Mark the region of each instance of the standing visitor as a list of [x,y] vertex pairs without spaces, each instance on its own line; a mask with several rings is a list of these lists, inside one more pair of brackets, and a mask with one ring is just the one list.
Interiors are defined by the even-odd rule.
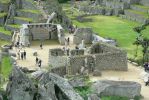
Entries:
[[37,65],[39,60],[37,56],[36,59],[36,65]]
[[69,36],[67,40],[68,44],[69,46],[70,40],[70,39]]
[[42,62],[43,61],[39,60],[38,64],[41,69],[41,64]]
[[40,47],[42,50],[43,48],[43,44],[41,42]]
[[23,53],[24,55],[24,59],[26,59],[26,53],[25,49]]
[[24,57],[24,53],[22,52],[21,52],[21,59],[22,61]]

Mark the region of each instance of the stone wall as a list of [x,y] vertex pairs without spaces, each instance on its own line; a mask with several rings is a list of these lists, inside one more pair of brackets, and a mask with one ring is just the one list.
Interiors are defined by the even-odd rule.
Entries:
[[53,67],[60,67],[67,66],[67,57],[63,56],[50,56],[49,59],[49,65],[51,65]]
[[1,3],[0,4],[0,12],[4,12],[2,11],[7,12],[8,12],[9,6],[9,4]]
[[67,74],[66,71],[66,67],[55,67],[57,68],[52,68],[51,71],[51,73],[54,73],[60,76],[63,76]]
[[125,53],[120,52],[122,53],[113,53],[99,54],[95,55],[96,63],[95,62],[96,69],[101,70],[114,70],[127,71],[128,70],[127,63],[127,54]]
[[92,43],[93,39],[93,32],[91,28],[78,28],[75,32],[74,34],[73,41],[74,44],[80,44],[82,41],[83,38],[84,42],[85,43]]
[[126,17],[126,19],[128,19],[142,23],[149,23],[149,18],[148,20],[147,16],[144,16],[140,14],[134,13],[128,10],[125,10],[124,12],[126,16],[124,16],[121,18]]
[[141,0],[140,2],[142,5],[149,6],[149,0]]
[[32,18],[33,20],[33,22],[39,22],[42,17],[42,16],[39,11],[39,13],[34,13],[22,11],[17,11],[17,16],[21,16],[29,18]]
[[60,48],[56,48],[54,49],[50,49],[49,52],[49,56],[64,56],[64,50],[63,50]]
[[7,41],[11,41],[11,36],[10,35],[6,35],[6,34],[0,32],[0,39],[6,40]]
[[4,25],[5,23],[5,16],[1,17],[0,18],[0,25]]
[[71,56],[82,55],[84,55],[84,50],[82,49],[77,49],[79,50],[73,49],[75,50],[71,50],[70,53]]

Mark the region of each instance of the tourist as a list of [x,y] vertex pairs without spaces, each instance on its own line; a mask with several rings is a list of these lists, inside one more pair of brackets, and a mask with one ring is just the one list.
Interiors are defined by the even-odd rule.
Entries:
[[144,67],[145,72],[148,71],[149,71],[149,63],[147,62],[143,65]]
[[69,36],[67,40],[68,44],[69,45],[70,40]]
[[19,42],[16,43],[16,44],[19,49]]
[[23,53],[24,55],[24,59],[26,59],[26,53],[25,49]]
[[24,57],[24,53],[21,52],[21,59],[22,61]]
[[38,64],[41,69],[41,64],[42,62],[43,61],[39,60]]
[[42,50],[43,48],[43,44],[41,42],[40,47]]
[[36,66],[38,63],[39,59],[40,58],[36,57]]
[[69,56],[69,53],[70,49],[68,47],[66,51],[67,52],[67,56]]
[[148,79],[145,83],[145,86],[149,86],[149,76]]
[[18,60],[20,60],[20,49],[17,54],[18,56]]

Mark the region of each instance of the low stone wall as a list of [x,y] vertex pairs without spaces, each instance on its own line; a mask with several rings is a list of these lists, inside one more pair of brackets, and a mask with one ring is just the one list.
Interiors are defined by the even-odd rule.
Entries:
[[141,0],[140,2],[142,5],[149,6],[149,0]]
[[134,10],[146,13],[149,13],[149,10],[147,9],[142,8],[137,6],[131,5],[131,7],[130,8]]
[[127,97],[131,99],[133,99],[137,96],[138,96],[142,95],[140,94],[141,90],[141,85],[139,83],[128,81],[114,81],[104,80],[100,80],[102,81],[98,81],[94,83],[93,84],[91,88],[95,94],[99,95],[100,96],[116,96]]
[[7,41],[11,41],[11,36],[10,35],[6,35],[6,34],[0,32],[0,39],[6,40]]
[[21,19],[16,18],[15,17],[13,22],[16,24],[29,24],[29,22]]
[[67,74],[66,71],[66,67],[55,67],[57,68],[53,68],[52,67],[51,72],[56,74],[60,76],[63,76]]
[[50,56],[49,59],[49,65],[50,65],[55,68],[56,67],[68,66],[67,65],[67,57],[63,56]]
[[12,31],[19,30],[19,28],[15,28],[8,25],[5,26],[6,30]]
[[[21,0],[22,2],[22,8],[26,9],[37,10],[37,8],[35,4],[32,4],[35,2],[32,0]],[[20,0],[18,0],[18,1],[19,1]]]
[[42,16],[39,12],[39,15],[37,12],[37,14],[29,12],[21,11],[17,11],[17,15],[20,16],[30,18],[34,19],[33,20],[33,22],[39,22],[39,19],[43,18],[42,17]]
[[0,25],[4,25],[5,21],[5,15],[4,17],[0,17]]
[[145,17],[142,15],[131,12],[127,10],[124,11],[126,16],[121,17],[124,18],[135,21],[142,23],[149,23],[149,19],[146,17]]
[[95,64],[95,68],[99,70],[114,70],[127,71],[128,70],[127,61],[127,54],[122,52],[118,53],[113,53],[99,54],[95,55],[95,60],[96,58]]
[[0,13],[1,11],[8,12],[9,6],[9,4],[0,3]]

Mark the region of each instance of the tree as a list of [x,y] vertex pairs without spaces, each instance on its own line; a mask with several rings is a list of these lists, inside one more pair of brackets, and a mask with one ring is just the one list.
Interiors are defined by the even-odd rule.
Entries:
[[132,29],[137,33],[137,36],[135,42],[133,44],[137,46],[136,53],[135,52],[135,57],[137,57],[138,51],[138,47],[139,45],[142,46],[143,50],[142,49],[143,57],[143,64],[147,59],[148,61],[148,53],[149,43],[149,39],[145,37],[144,38],[141,32],[147,28],[145,27],[149,25],[149,24],[144,24],[141,26],[139,26]]

